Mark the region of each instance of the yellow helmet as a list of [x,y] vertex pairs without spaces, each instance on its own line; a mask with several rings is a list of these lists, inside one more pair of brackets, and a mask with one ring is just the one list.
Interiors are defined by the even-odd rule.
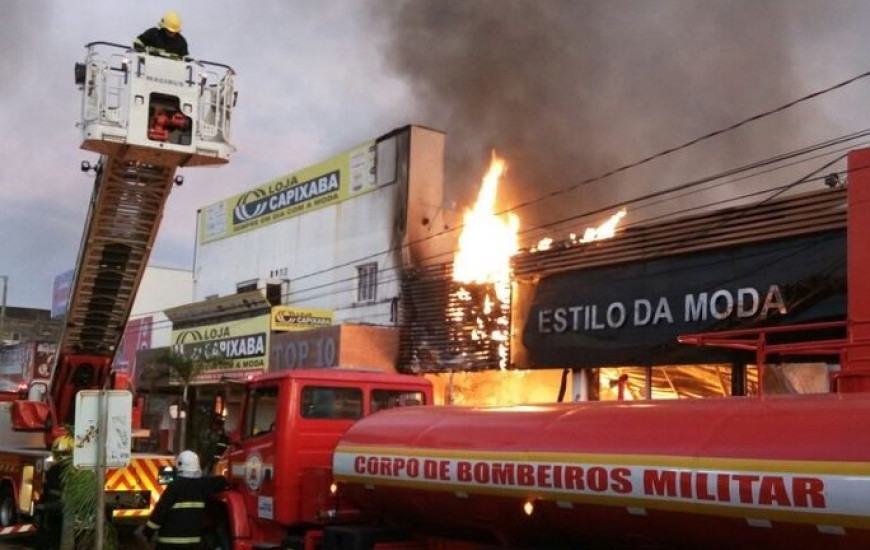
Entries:
[[180,33],[182,26],[182,22],[178,13],[173,10],[169,10],[164,15],[160,22],[160,27],[172,33]]
[[62,435],[54,440],[52,444],[52,453],[59,455],[69,454],[73,451],[74,441],[72,437],[68,435]]

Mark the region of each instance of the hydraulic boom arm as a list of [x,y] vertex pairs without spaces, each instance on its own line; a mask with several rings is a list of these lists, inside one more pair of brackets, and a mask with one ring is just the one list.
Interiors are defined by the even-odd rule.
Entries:
[[12,413],[16,429],[31,430],[44,429],[47,423],[57,427],[74,422],[75,395],[79,390],[104,387],[156,236],[165,204],[179,166],[225,165],[233,148],[230,142],[231,111],[236,101],[231,67],[203,61],[180,61],[134,52],[123,46],[100,42],[89,44],[85,62],[76,65],[76,80],[83,92],[82,117],[83,149],[100,153],[92,198],[80,249],[47,402],[16,402]]

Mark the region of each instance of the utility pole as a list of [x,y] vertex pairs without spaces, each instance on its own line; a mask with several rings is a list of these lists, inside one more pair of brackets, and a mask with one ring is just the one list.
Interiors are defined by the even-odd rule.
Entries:
[[0,345],[4,340],[5,319],[6,315],[7,294],[8,282],[8,275],[0,275],[0,279],[2,279],[3,283],[2,298],[0,298]]
[[97,445],[96,470],[96,483],[97,501],[95,523],[95,550],[103,550],[105,535],[105,497],[106,453],[109,411],[108,392],[108,386],[106,382],[100,392],[98,406]]

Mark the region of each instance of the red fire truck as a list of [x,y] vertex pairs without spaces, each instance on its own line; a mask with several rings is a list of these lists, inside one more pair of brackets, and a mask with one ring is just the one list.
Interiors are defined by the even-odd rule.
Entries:
[[[327,371],[287,371],[250,382],[239,431],[232,439],[227,470],[233,486],[210,509],[212,545],[239,550],[258,548],[408,550],[507,548],[870,549],[870,403],[870,284],[863,271],[870,263],[870,148],[850,153],[848,199],[848,319],[842,322],[684,336],[684,343],[753,350],[760,370],[771,357],[820,358],[841,365],[829,394],[685,400],[565,403],[514,407],[447,407],[402,405],[431,404],[431,390],[415,377]],[[776,338],[776,333],[791,333],[807,339]],[[841,330],[845,337],[830,337],[832,327]]]
[[[43,473],[51,466],[50,443],[75,422],[75,394],[81,390],[126,386],[110,369],[152,248],[170,189],[182,180],[175,175],[178,167],[221,165],[227,163],[233,148],[230,143],[231,113],[235,100],[232,67],[207,61],[175,60],[131,51],[127,46],[102,42],[88,43],[85,61],[75,65],[75,79],[82,92],[82,148],[100,154],[90,206],[67,306],[66,317],[50,382],[32,383],[26,399],[12,401],[0,422],[0,527],[12,529],[32,518],[41,493]],[[162,492],[157,480],[160,467],[171,463],[172,457],[135,455],[127,468],[107,472],[107,503],[114,507],[114,517],[146,517]],[[92,168],[83,162],[83,171]]]

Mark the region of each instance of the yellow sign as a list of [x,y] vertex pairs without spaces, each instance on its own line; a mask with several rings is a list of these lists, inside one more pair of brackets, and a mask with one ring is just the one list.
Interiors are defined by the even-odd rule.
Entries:
[[326,309],[306,308],[291,306],[274,306],[271,311],[271,328],[275,331],[292,331],[313,329],[332,325],[334,321],[334,311]]
[[176,352],[194,360],[203,359],[215,360],[216,366],[207,368],[195,378],[197,382],[212,381],[219,380],[222,376],[238,377],[265,371],[267,366],[270,334],[269,315],[262,315],[257,317],[195,327],[173,330],[171,338]]
[[249,231],[308,212],[336,204],[349,198],[372,190],[376,187],[375,168],[376,142],[370,141],[323,162],[275,179],[253,189],[201,209],[198,214],[199,242],[203,244]]

